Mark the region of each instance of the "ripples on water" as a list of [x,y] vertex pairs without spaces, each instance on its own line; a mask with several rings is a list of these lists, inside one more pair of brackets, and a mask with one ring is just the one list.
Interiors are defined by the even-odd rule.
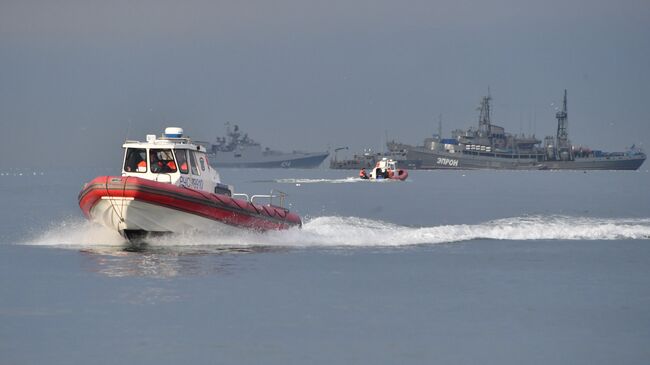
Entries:
[[84,259],[83,264],[87,271],[94,272],[111,277],[142,277],[165,278],[180,276],[229,275],[233,266],[233,255],[252,252],[256,250],[249,249],[221,248],[223,249],[207,248],[203,249],[199,247],[191,249],[177,248],[162,248],[151,245],[140,246],[135,250],[127,245],[123,247],[101,247],[82,249],[81,252]]

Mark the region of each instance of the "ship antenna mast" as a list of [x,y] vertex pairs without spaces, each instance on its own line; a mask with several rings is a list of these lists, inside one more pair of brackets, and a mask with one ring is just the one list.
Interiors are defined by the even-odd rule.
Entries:
[[479,119],[479,132],[482,132],[484,136],[488,136],[491,124],[490,117],[490,102],[491,98],[489,86],[488,88],[488,95],[482,98],[481,104],[479,110],[480,110]]
[[570,142],[568,138],[568,120],[567,97],[567,91],[565,88],[564,92],[563,105],[562,110],[557,112],[556,115],[558,122],[556,140],[557,138],[557,154],[560,159],[565,159],[570,156]]

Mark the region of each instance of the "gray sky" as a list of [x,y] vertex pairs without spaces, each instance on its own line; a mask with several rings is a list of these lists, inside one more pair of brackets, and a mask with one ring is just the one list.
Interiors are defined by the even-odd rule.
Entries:
[[443,115],[443,133],[476,125],[477,105],[489,86],[493,97],[493,121],[514,133],[533,132],[539,137],[556,132],[555,108],[567,88],[569,95],[569,131],[572,142],[597,149],[621,150],[635,142],[650,150],[650,2],[644,0],[601,1],[571,0],[522,1],[518,0],[480,1],[222,1],[194,0],[178,1],[0,0],[0,124],[5,138],[1,146],[0,168],[59,166],[120,166],[120,146],[126,136],[142,139],[146,133],[160,133],[165,126],[182,126],[194,139],[209,140],[225,132],[224,122],[238,123],[252,137],[272,148],[314,150],[347,145],[354,151],[368,147],[381,148],[385,133],[405,143],[418,143],[437,129],[438,114]]

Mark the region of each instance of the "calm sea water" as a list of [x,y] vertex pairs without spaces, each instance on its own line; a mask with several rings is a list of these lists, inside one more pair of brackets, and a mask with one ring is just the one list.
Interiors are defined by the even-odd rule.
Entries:
[[221,169],[222,179],[241,192],[266,193],[276,188],[289,194],[292,208],[304,217],[304,228],[267,234],[219,232],[156,239],[146,252],[125,252],[119,235],[85,222],[75,200],[82,184],[97,175],[116,174],[112,168],[76,171],[0,170],[0,364],[303,364],[489,363],[498,364],[647,364],[650,357],[650,174],[646,169],[638,172],[586,172],[414,171],[407,182],[367,182],[354,180],[355,171]]

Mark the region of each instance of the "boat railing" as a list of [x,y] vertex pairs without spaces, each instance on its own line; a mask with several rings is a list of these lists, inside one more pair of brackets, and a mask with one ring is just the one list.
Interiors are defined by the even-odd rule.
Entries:
[[[277,190],[273,189],[275,190],[271,190],[270,194],[260,194],[254,195],[250,198],[250,202],[253,203],[257,199],[269,199],[269,205],[281,208],[285,209],[284,208],[284,204],[287,194],[281,191]],[[279,204],[274,204],[274,200],[275,198],[279,199]]]
[[[287,194],[281,191],[273,189],[275,190],[271,190],[270,194],[257,194],[250,196],[245,193],[234,193],[231,195],[234,199],[236,197],[243,198],[250,203],[254,203],[258,200],[263,199],[268,199],[268,205],[284,209],[285,200],[287,196]],[[274,204],[274,199],[279,199],[279,204]]]
[[235,197],[241,197],[245,198],[246,201],[251,202],[251,199],[248,194],[244,193],[234,193],[230,196]]

